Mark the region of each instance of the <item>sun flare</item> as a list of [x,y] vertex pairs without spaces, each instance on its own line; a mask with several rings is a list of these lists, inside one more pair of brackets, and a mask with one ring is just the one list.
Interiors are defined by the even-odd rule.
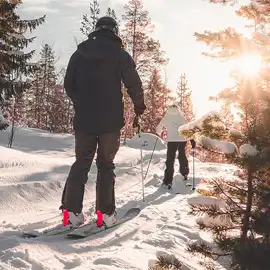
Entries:
[[241,122],[241,119],[239,115],[240,110],[236,108],[234,104],[230,104],[230,109],[234,119],[234,122]]
[[261,68],[261,64],[262,60],[260,55],[249,55],[247,56],[243,56],[237,59],[236,62],[236,67],[238,71],[248,76],[253,76],[258,74]]

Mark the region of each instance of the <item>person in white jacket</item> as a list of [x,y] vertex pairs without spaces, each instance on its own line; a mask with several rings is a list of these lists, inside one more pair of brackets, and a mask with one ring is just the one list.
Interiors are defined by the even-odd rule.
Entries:
[[[178,129],[181,126],[188,123],[182,112],[179,109],[176,104],[173,104],[168,110],[165,115],[161,120],[156,129],[157,135],[161,136],[162,130],[165,127],[167,130],[167,149],[166,168],[164,174],[163,185],[171,190],[174,173],[174,166],[176,155],[178,149],[178,159],[180,167],[179,171],[186,181],[189,173],[189,166],[185,151],[187,140],[184,136],[179,135]],[[194,140],[190,140],[193,149],[196,145]]]

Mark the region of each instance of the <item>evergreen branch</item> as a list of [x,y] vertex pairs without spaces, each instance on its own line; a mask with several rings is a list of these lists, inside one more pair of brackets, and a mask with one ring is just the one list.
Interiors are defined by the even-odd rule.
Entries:
[[223,210],[221,211],[218,206],[213,204],[214,205],[190,205],[191,207],[191,209],[189,213],[191,215],[199,215],[203,213],[205,213],[209,215],[210,217],[214,217],[223,215],[227,215],[232,213],[236,213],[238,214],[243,211],[241,208],[241,211],[237,210],[233,210],[229,209],[227,211]]
[[[202,221],[197,221],[198,227],[199,225],[200,230],[209,231],[211,231],[213,235],[217,235],[216,236],[223,234],[225,232],[232,230],[240,229],[242,227],[239,225],[232,226],[228,224],[228,226],[222,225],[224,226],[213,224],[215,223],[211,223],[207,225]],[[224,221],[226,218],[227,217],[224,217]],[[229,216],[229,214],[226,215]]]
[[223,235],[218,235],[214,240],[217,245],[218,245],[219,249],[223,251],[224,252],[232,251],[236,245],[238,241],[239,238],[238,237],[234,237]]
[[242,207],[235,202],[231,197],[230,195],[226,194],[224,190],[223,190],[221,186],[217,181],[213,180],[213,181],[218,189],[227,199],[228,200],[235,206],[239,209],[241,209],[243,211]]
[[240,56],[243,52],[247,52],[251,53],[256,51],[256,47],[253,41],[245,37],[243,34],[239,33],[234,29],[230,27],[220,32],[216,32],[206,31],[202,34],[195,32],[195,36],[197,40],[203,42],[208,46],[210,46],[210,49],[215,53],[204,53],[204,55],[209,56],[213,58],[218,58],[226,60],[232,59]]
[[248,191],[245,189],[239,187],[235,185],[230,183],[230,182],[227,181],[226,184],[227,185],[230,187],[231,187],[238,190],[239,191],[245,193],[246,195]]
[[214,234],[218,234],[224,231],[226,231],[227,233],[227,231],[240,229],[242,227],[239,225],[231,226],[225,227],[227,226],[216,226],[218,225],[214,226],[213,225],[212,230],[216,231],[217,232]]
[[221,253],[213,251],[213,248],[209,247],[206,243],[200,242],[202,243],[193,243],[189,245],[188,246],[187,251],[192,253],[193,254],[199,253],[203,255],[205,257],[212,258],[210,259],[216,260],[221,257],[228,256],[232,255],[232,252]]
[[172,269],[177,270],[181,270],[183,265],[182,264],[174,255],[160,255],[159,257],[158,255],[158,260],[155,266],[154,267],[150,267],[149,270],[168,270]]
[[[241,185],[234,180],[236,182],[234,182],[226,180],[227,181],[221,182],[220,180],[219,186],[214,183],[214,188],[213,188],[216,193],[221,195],[223,194],[222,191],[226,190],[228,193],[233,195],[238,198],[238,202],[242,202],[241,197],[245,197],[247,194],[247,190],[243,187],[246,187],[245,183],[243,181],[242,187],[237,187],[237,184]],[[228,205],[235,205],[226,197],[225,197]],[[233,202],[237,203],[236,201]]]
[[13,21],[15,27],[21,30],[19,31],[21,32],[26,30],[26,29],[30,31],[31,33],[34,30],[43,23],[45,22],[46,16],[45,14],[44,16],[40,17],[41,18],[31,20],[27,20]]

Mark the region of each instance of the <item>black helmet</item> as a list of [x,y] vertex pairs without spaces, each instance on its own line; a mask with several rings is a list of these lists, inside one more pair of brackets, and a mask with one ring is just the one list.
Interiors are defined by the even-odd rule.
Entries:
[[103,29],[108,29],[112,31],[116,34],[118,35],[118,30],[119,32],[118,26],[116,20],[111,17],[107,16],[103,16],[105,17],[101,17],[97,22],[95,28],[97,31]]

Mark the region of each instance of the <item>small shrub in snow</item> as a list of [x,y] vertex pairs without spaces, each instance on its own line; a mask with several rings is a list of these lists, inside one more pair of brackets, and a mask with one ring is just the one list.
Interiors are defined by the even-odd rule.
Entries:
[[169,255],[169,254],[167,255],[157,255],[157,260],[154,266],[150,266],[148,270],[181,270],[183,265],[182,264],[174,255]]

